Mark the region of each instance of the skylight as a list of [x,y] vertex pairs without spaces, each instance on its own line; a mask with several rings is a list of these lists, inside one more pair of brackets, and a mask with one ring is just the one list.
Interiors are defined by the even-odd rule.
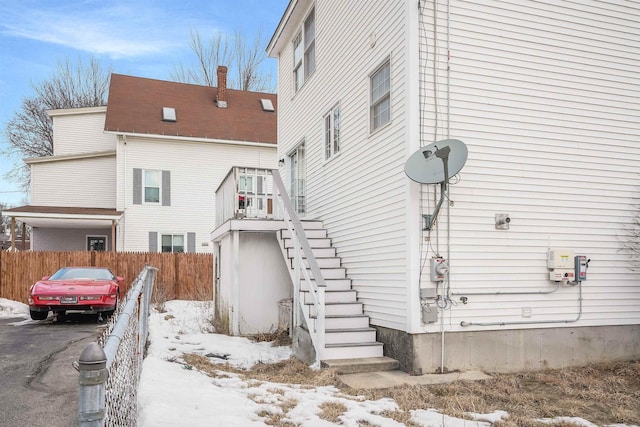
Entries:
[[176,113],[175,108],[167,107],[163,107],[162,114],[162,120],[165,121],[172,122],[176,122]]
[[275,111],[272,101],[269,99],[261,99],[262,110],[265,111],[271,112]]

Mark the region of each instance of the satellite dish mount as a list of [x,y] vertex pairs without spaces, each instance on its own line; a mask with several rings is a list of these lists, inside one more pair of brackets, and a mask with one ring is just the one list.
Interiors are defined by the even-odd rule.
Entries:
[[405,172],[409,178],[416,182],[426,184],[440,184],[440,198],[433,213],[425,216],[426,221],[425,230],[431,230],[440,210],[448,190],[449,179],[460,171],[466,162],[468,151],[466,146],[463,142],[453,139],[449,139],[436,142],[421,148],[410,156],[405,165]]

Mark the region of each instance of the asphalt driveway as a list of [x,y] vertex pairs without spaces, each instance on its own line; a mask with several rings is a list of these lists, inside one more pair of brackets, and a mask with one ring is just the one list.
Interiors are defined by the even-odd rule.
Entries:
[[83,316],[78,315],[61,324],[48,320],[15,326],[11,324],[24,319],[0,319],[0,424],[4,427],[44,426],[51,427],[77,426],[78,396],[78,374],[72,365],[86,345],[97,338],[99,325],[95,316]]

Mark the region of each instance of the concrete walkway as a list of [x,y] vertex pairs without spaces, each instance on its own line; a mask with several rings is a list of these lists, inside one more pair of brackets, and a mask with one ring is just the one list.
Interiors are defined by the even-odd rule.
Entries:
[[347,374],[339,375],[340,380],[349,387],[356,389],[374,389],[387,388],[404,385],[429,385],[450,383],[461,380],[473,381],[476,380],[490,379],[490,376],[479,371],[454,372],[445,374],[427,374],[419,376],[413,376],[398,370],[386,371]]

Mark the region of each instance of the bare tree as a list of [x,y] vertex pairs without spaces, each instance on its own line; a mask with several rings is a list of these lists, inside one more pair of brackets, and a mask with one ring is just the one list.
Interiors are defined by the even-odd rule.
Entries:
[[274,87],[272,76],[262,70],[261,66],[267,58],[266,54],[263,48],[264,43],[262,31],[258,32],[252,42],[248,42],[245,36],[239,31],[235,31],[229,39],[219,33],[211,37],[208,42],[203,43],[200,34],[194,30],[191,34],[191,39],[189,45],[196,58],[195,62],[189,65],[180,64],[175,66],[170,78],[179,82],[213,86],[217,86],[217,65],[225,65],[230,71],[227,82],[229,88],[251,91],[273,91]]
[[24,190],[28,190],[29,182],[29,168],[22,162],[22,158],[41,157],[53,154],[53,131],[51,119],[46,110],[87,107],[105,105],[108,92],[110,71],[104,69],[98,60],[94,58],[86,65],[80,60],[74,66],[68,59],[58,62],[55,74],[48,80],[33,86],[35,95],[24,99],[20,108],[9,121],[4,130],[4,137],[7,148],[0,153],[14,160],[14,168],[4,176],[8,179],[21,184]]

